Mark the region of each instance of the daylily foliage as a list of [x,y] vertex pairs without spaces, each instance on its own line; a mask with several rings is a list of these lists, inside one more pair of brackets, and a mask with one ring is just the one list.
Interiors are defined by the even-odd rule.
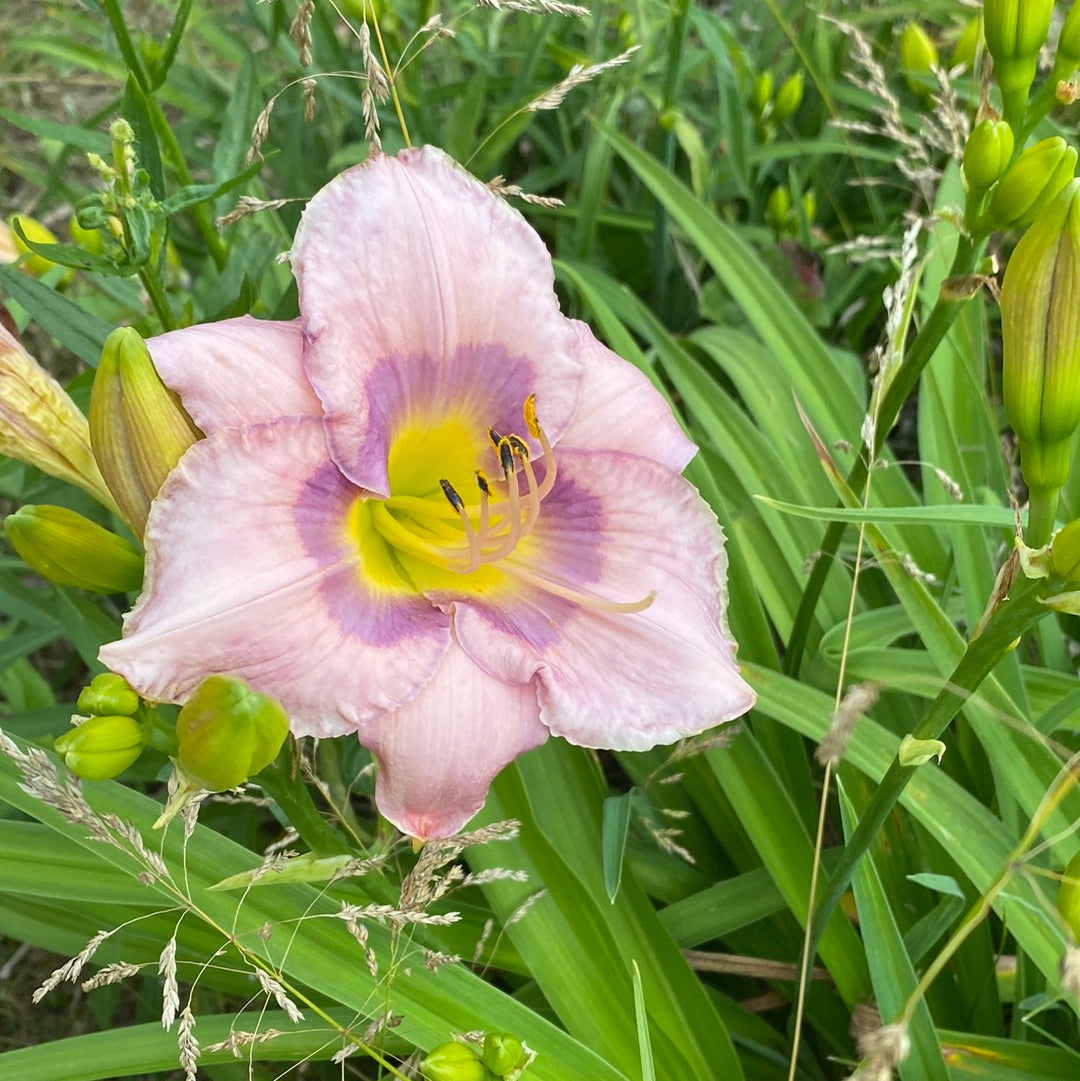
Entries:
[[755,698],[738,673],[726,625],[723,538],[711,510],[679,473],[695,450],[646,378],[559,311],[548,252],[521,216],[437,149],[426,148],[377,157],[340,175],[310,201],[291,251],[302,313],[294,323],[238,319],[171,332],[148,343],[157,369],[206,437],[189,449],[161,488],[146,522],[146,589],[125,623],[125,638],[102,649],[101,658],[151,701],[184,701],[208,674],[229,673],[283,703],[294,734],[327,737],[354,731],[380,762],[376,796],[382,814],[419,839],[450,835],[480,807],[495,772],[552,733],[584,746],[641,749],[696,733],[746,712]]

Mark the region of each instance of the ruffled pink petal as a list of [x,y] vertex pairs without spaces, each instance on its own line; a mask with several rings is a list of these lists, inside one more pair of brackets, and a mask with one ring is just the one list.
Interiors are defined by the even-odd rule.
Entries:
[[259,320],[247,315],[237,318],[185,328],[149,339],[147,345],[161,378],[179,397],[196,424],[207,434],[222,427],[238,427],[267,422],[283,416],[320,416],[321,406],[302,370],[303,341],[299,321],[281,322]]
[[376,799],[380,812],[405,833],[422,840],[445,838],[459,831],[483,804],[494,775],[518,755],[543,743],[549,734],[541,721],[534,687],[508,684],[482,672],[456,645],[451,645],[433,679],[406,705],[386,715],[360,735],[379,760]]
[[599,342],[585,323],[575,322],[580,356],[584,363],[584,375],[578,412],[561,437],[562,445],[584,449],[624,451],[650,458],[680,473],[698,450],[684,434],[668,404],[643,373]]
[[439,150],[427,147],[375,158],[340,175],[311,199],[298,230],[292,254],[307,345],[305,369],[325,408],[331,452],[344,473],[359,486],[386,495],[388,448],[401,423],[436,423],[441,416],[467,416],[482,440],[485,427],[524,434],[521,409],[526,397],[535,392],[538,412],[549,436],[555,441],[576,411],[581,374],[575,329],[559,312],[550,257],[539,238],[518,213]]
[[296,735],[332,736],[353,730],[410,699],[433,675],[450,641],[447,617],[415,594],[385,592],[365,578],[359,553],[344,527],[357,493],[329,461],[320,420],[288,418],[247,429],[224,428],[193,446],[169,476],[151,509],[146,531],[147,561],[145,590],[125,622],[124,639],[101,648],[100,659],[151,701],[183,701],[208,674],[236,675],[283,703]]
[[494,604],[446,596],[432,598],[453,611],[455,633],[464,650],[491,675],[514,683],[537,679],[542,720],[552,732],[580,745],[638,750],[674,741],[740,715],[753,706],[755,694],[740,676],[734,658],[736,646],[726,627],[725,559],[722,534],[710,509],[687,481],[651,460],[626,454],[559,450],[559,482],[545,503],[529,553],[538,553],[528,569],[599,598],[629,603],[655,594],[652,605],[635,614],[607,612],[575,603],[532,586],[522,586],[514,595]]

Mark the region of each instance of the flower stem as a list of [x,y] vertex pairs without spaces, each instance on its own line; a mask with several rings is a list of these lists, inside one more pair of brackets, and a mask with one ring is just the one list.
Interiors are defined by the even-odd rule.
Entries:
[[[875,460],[904,403],[966,301],[940,296],[905,355],[902,364],[883,395],[878,414],[873,447],[863,446],[847,478],[847,485],[853,492],[860,493],[867,480],[871,463]],[[783,660],[784,673],[797,676],[818,600],[846,528],[845,522],[831,522],[819,548],[819,554],[802,595]],[[973,270],[981,253],[984,241],[973,242],[961,235],[949,273],[949,278],[967,275]]]
[[1056,488],[1031,488],[1029,492],[1028,524],[1025,533],[1025,540],[1029,547],[1040,548],[1046,545],[1050,540],[1055,522],[1060,489]]
[[[1040,602],[1046,591],[1045,581],[1023,579],[991,618],[982,634],[970,642],[954,670],[912,733],[913,738],[922,740],[937,739],[976,689],[1018,638],[1042,618],[1049,610]],[[855,830],[843,851],[814,912],[812,933],[809,937],[808,957],[812,959],[828,922],[840,899],[848,887],[856,867],[894,807],[908,782],[919,767],[902,765],[897,755],[878,785]]]
[[307,786],[300,775],[275,762],[260,772],[257,778],[258,782],[278,805],[311,851],[323,856],[347,854],[352,854],[352,850],[346,841],[334,830],[317,809]]

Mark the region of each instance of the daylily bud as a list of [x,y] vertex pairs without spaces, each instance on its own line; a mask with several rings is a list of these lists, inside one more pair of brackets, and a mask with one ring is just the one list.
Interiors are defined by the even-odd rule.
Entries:
[[141,538],[150,506],[165,478],[183,454],[202,435],[171,391],[160,381],[144,341],[133,328],[120,328],[107,337],[93,386],[89,414],[90,432],[93,452],[126,521]]
[[1070,440],[1080,421],[1080,181],[1074,181],[1038,217],[1015,247],[1005,272],[1001,296],[1001,316],[1003,351],[1003,395],[1007,417],[1018,437],[1023,475],[1030,490],[1056,493],[1068,476]]
[[91,449],[87,421],[58,382],[40,367],[8,330],[0,324],[0,453],[36,467],[44,472],[82,488],[110,510],[116,506],[95,463]]
[[771,192],[766,203],[765,212],[766,221],[777,234],[781,234],[789,230],[792,207],[792,202],[790,192],[786,186],[780,185]]
[[802,72],[798,71],[782,83],[777,92],[773,104],[772,119],[779,123],[793,116],[801,104],[803,98],[804,84],[804,77]]
[[767,69],[759,74],[753,84],[750,96],[750,106],[755,116],[759,119],[763,117],[772,97],[774,82],[772,73]]
[[982,32],[982,21],[980,16],[968,21],[956,42],[951,56],[950,67],[960,67],[970,71],[974,66],[978,46]]
[[77,700],[77,708],[83,713],[101,715],[132,715],[138,710],[140,698],[123,677],[112,673],[100,673],[93,678],[90,684],[81,691]]
[[[42,244],[55,244],[58,240],[49,229],[35,219],[21,214],[9,219],[12,240],[18,254],[28,256],[21,264],[22,268],[35,277],[39,277],[57,265],[44,257],[34,253],[20,236],[14,231],[14,223],[17,222],[22,231],[31,242]],[[63,277],[68,280],[71,276],[71,272],[67,271]]]
[[467,1044],[452,1041],[437,1046],[420,1062],[419,1067],[424,1077],[431,1081],[491,1081],[495,1076],[484,1064],[475,1051]]
[[1074,2],[1067,13],[1059,36],[1052,78],[1059,79],[1066,78],[1080,67],[1080,3]]
[[987,47],[994,61],[994,75],[1002,94],[1005,118],[1014,124],[1022,119],[1029,91],[1035,77],[1039,52],[1046,40],[1053,8],[1053,0],[984,0],[984,33]]
[[932,68],[939,65],[939,58],[936,46],[921,25],[915,22],[909,22],[900,33],[899,52],[900,67],[905,74],[905,78],[911,91],[922,99],[930,98],[929,89],[922,77],[930,74]]
[[812,188],[806,191],[802,197],[802,203],[803,211],[807,224],[812,224],[816,216],[817,203],[816,202],[816,194]]
[[1012,157],[1014,142],[1012,129],[1006,122],[987,119],[981,122],[973,129],[966,142],[963,155],[962,169],[971,191],[976,193],[990,188],[1002,176]]
[[137,590],[142,585],[143,563],[141,555],[129,542],[81,515],[64,507],[45,505],[26,505],[5,519],[4,528],[10,542],[22,559],[41,576],[54,584],[72,586],[98,593],[119,593]]
[[489,1033],[485,1035],[482,1053],[482,1062],[498,1077],[503,1077],[518,1065],[524,1053],[522,1042],[513,1035],[502,1033]]
[[991,197],[989,212],[990,222],[997,228],[1021,227],[1030,224],[1044,207],[1050,204],[1074,176],[1078,152],[1060,137],[1050,137],[1028,148],[1012,164],[998,183]]
[[130,716],[99,716],[90,718],[56,739],[53,746],[71,772],[86,780],[105,780],[117,776],[137,760],[147,742],[143,727]]
[[1074,855],[1066,867],[1056,900],[1057,909],[1069,927],[1074,938],[1080,938],[1080,853]]
[[288,720],[280,705],[272,698],[254,691],[242,680],[216,674],[204,680],[180,710],[176,727],[179,744],[176,758],[181,768],[194,781],[213,792],[234,788],[272,762],[277,755],[288,733]]

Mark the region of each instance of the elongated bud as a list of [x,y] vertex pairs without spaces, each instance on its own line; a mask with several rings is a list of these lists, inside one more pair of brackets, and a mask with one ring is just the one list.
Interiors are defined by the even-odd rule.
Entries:
[[58,382],[41,367],[4,326],[0,323],[0,453],[36,467],[46,473],[80,487],[108,508],[115,509],[115,504],[94,461],[86,419]]
[[1077,152],[1060,137],[1050,137],[1028,148],[1012,164],[998,183],[991,197],[989,211],[989,220],[994,228],[1022,227],[1032,223],[1042,209],[1050,204],[1073,178],[1077,159]]
[[995,184],[1005,171],[1011,159],[1014,147],[1014,136],[1011,128],[1005,121],[986,119],[979,123],[972,131],[965,144],[962,167],[970,192],[975,193],[987,190]]
[[202,435],[171,391],[161,382],[144,341],[133,328],[120,328],[107,337],[91,395],[89,422],[94,455],[125,520],[141,538],[150,506],[165,478],[183,454]]
[[506,1033],[489,1033],[485,1035],[481,1057],[484,1064],[496,1077],[504,1077],[520,1063],[525,1052],[521,1041],[514,1036]]
[[802,102],[804,90],[804,77],[802,72],[798,71],[783,82],[777,91],[773,104],[772,119],[779,123],[789,118],[795,114]]
[[900,66],[911,91],[925,102],[931,97],[930,88],[927,78],[931,73],[932,68],[939,65],[939,58],[937,48],[921,25],[916,22],[909,22],[902,30],[899,43],[899,54]]
[[1036,75],[1039,52],[1046,40],[1053,8],[1053,0],[984,0],[984,34],[988,50],[993,58],[995,79],[1001,91],[1005,118],[1015,126],[1022,120],[1030,88]]
[[5,533],[18,554],[28,565],[45,579],[58,585],[72,586],[98,593],[118,593],[135,591],[141,587],[143,572],[143,557],[129,542],[72,510],[62,507],[46,505],[26,505],[4,520]]
[[768,198],[765,209],[765,218],[772,229],[779,235],[791,231],[792,217],[792,202],[790,192],[784,184],[773,189]]
[[1069,466],[1069,443],[1080,421],[1080,181],[1074,181],[1038,217],[1015,247],[1005,272],[1000,300],[1003,349],[1003,391],[1006,414],[1018,438],[1024,479],[1032,493],[1056,493],[1067,477]]
[[138,694],[134,691],[123,677],[112,673],[100,673],[93,678],[90,684],[81,691],[77,700],[77,708],[84,714],[131,716],[136,713],[140,700]]
[[144,728],[130,716],[98,716],[87,719],[55,740],[54,748],[71,772],[86,780],[105,780],[117,776],[135,762],[147,743]]
[[177,762],[191,779],[210,791],[220,791],[235,787],[268,765],[277,755],[288,733],[288,720],[281,706],[273,698],[254,691],[243,680],[216,675],[204,680],[180,710],[176,727],[178,741]]
[[980,16],[970,20],[965,26],[954,46],[950,61],[950,68],[960,67],[967,71],[973,69],[980,39],[982,35],[982,18]]
[[485,1065],[472,1047],[463,1043],[451,1041],[435,1047],[419,1064],[422,1075],[430,1081],[491,1081],[495,1076]]
[[1052,77],[1056,81],[1070,77],[1080,66],[1080,3],[1074,2],[1067,13],[1059,36]]
[[763,118],[772,98],[774,83],[772,72],[768,68],[759,74],[753,84],[750,96],[750,105],[755,117],[759,119]]

